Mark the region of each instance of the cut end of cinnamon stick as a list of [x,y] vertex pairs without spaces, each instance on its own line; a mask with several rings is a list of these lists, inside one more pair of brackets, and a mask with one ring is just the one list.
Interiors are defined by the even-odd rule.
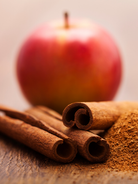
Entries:
[[63,143],[61,143],[57,144],[55,151],[56,150],[55,156],[56,155],[57,160],[59,160],[64,163],[68,163],[70,162],[75,158],[77,150],[75,150],[73,145],[70,141],[66,140],[64,140]]
[[98,162],[102,162],[106,161],[110,153],[109,149],[109,145],[108,144],[105,140],[98,136],[96,137],[92,137],[89,139],[88,140],[85,145],[86,147],[85,149],[87,150],[87,154],[85,155],[85,159],[86,158],[90,161],[94,163],[95,161],[95,163]]
[[75,129],[70,129],[68,133],[68,136],[70,136],[75,140],[77,140],[78,150],[81,156],[82,156],[88,160],[93,163],[99,162],[103,162],[106,161],[110,153],[110,149],[109,145],[106,140],[105,140],[99,136],[88,131],[81,130]]
[[88,130],[89,130],[93,121],[93,119],[91,111],[88,106],[83,103],[82,103],[76,102],[78,103],[73,103],[68,105],[63,111],[62,117],[63,115],[63,121],[64,125],[68,127],[72,127],[76,125],[79,129]]

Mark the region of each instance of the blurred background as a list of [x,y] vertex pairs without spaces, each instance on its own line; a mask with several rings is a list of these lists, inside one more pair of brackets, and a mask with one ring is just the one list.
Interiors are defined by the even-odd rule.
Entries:
[[118,0],[114,1],[108,0],[68,0],[70,1],[64,0],[11,0],[0,0],[0,103],[6,105],[16,108],[21,110],[30,106],[23,96],[19,88],[18,83],[16,77],[15,68],[16,58],[20,47],[24,39],[36,28],[40,25],[48,21],[58,19],[62,19],[64,10],[70,12],[70,18],[84,18],[89,19],[104,27],[112,36],[116,42],[120,49],[123,61],[123,76],[121,85],[115,98],[115,100],[138,100],[138,33],[138,0]]

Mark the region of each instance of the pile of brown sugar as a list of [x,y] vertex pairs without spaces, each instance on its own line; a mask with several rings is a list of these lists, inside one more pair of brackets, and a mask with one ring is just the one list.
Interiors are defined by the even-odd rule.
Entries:
[[106,168],[111,169],[119,171],[133,171],[137,172],[138,170],[138,110],[136,110],[132,112],[126,112],[128,113],[122,115],[110,129],[105,133],[104,138],[106,139],[110,146],[110,155],[107,161],[103,164],[105,169]]

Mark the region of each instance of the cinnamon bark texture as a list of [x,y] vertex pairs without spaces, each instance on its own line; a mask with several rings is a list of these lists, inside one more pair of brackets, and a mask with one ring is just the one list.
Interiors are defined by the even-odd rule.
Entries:
[[120,115],[127,111],[137,109],[138,107],[138,102],[129,102],[124,101],[120,102],[107,101],[105,102],[78,102],[70,104],[63,110],[63,122],[65,126],[70,127],[76,126],[80,129],[87,130],[103,130],[108,128],[112,126],[116,120],[120,117]]
[[0,116],[0,132],[1,132],[14,139],[41,153],[46,156],[54,160],[65,163],[70,162],[75,158],[77,151],[77,147],[73,140],[72,140],[67,136],[51,127],[45,123],[45,125],[43,125],[43,123],[32,116],[25,113],[21,112],[2,106],[0,106],[0,111],[5,112],[6,115],[9,115],[7,116]]
[[106,160],[108,158],[109,154],[109,146],[106,141],[99,136],[94,134],[87,131],[80,130],[72,128],[71,129],[64,126],[62,121],[61,120],[62,118],[60,114],[57,114],[57,112],[52,111],[52,114],[50,109],[41,106],[37,106],[27,110],[26,113],[30,114],[42,121],[44,126],[45,126],[45,123],[49,125],[59,131],[65,134],[69,137],[73,139],[76,143],[78,147],[78,151],[83,157],[92,162],[102,162]]

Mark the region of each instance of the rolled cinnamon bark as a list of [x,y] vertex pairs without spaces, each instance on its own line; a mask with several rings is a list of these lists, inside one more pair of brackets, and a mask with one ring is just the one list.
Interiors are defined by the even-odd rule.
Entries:
[[[24,113],[18,111],[2,106],[0,106],[0,111],[6,112],[5,113],[9,116],[0,116],[0,132],[1,132],[14,139],[41,153],[46,156],[54,160],[65,163],[70,162],[75,158],[77,151],[77,147],[73,140],[72,140],[67,136],[60,132],[49,126],[45,123],[45,125],[40,121],[33,117]],[[16,118],[18,119],[12,119],[14,118],[12,117]]]
[[125,101],[119,102],[109,101],[105,101],[107,102],[78,102],[70,104],[63,110],[63,122],[65,126],[70,127],[76,126],[80,129],[85,130],[103,130],[108,128],[112,126],[114,123],[119,117],[122,114],[126,111],[131,110],[138,108],[138,102]]
[[42,121],[45,127],[45,123],[49,125],[59,131],[65,134],[74,140],[75,140],[76,143],[78,147],[78,151],[83,157],[92,162],[102,162],[106,160],[108,158],[109,154],[109,146],[107,142],[99,136],[89,132],[72,128],[71,129],[64,126],[62,121],[60,120],[62,119],[61,115],[57,114],[57,112],[52,111],[52,114],[50,109],[41,106],[37,106],[27,110],[26,112],[34,116]]
[[[48,132],[61,138],[65,140],[68,140],[72,142],[72,140],[67,136],[61,132],[55,129],[50,126],[45,122],[45,126],[43,122],[31,115],[20,111],[18,111],[14,109],[1,105],[0,106],[0,111],[4,112],[6,115],[11,117],[14,118],[21,120],[22,120],[26,123],[31,124],[29,125],[35,126],[47,131]],[[50,110],[50,115],[52,111],[53,110]],[[48,109],[47,107],[46,109]],[[74,144],[73,142],[72,144]]]

